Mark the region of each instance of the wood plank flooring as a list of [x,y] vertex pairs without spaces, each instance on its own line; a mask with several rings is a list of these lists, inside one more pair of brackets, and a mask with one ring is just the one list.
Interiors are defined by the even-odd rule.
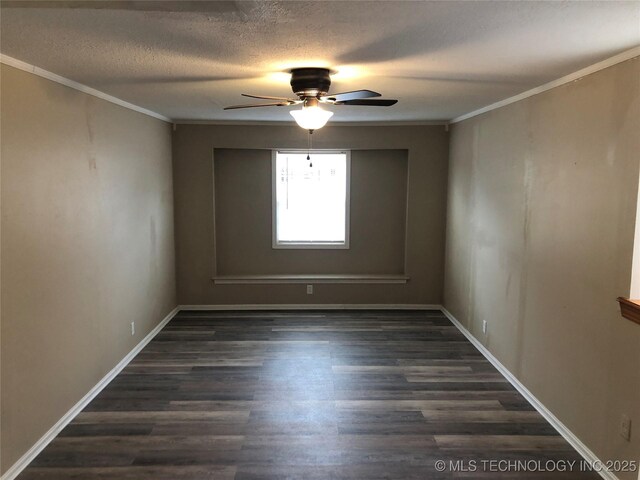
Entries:
[[[252,480],[265,479],[348,479],[352,480],[470,478],[596,479],[595,473],[567,472],[495,472],[477,465],[475,471],[451,471],[449,462],[502,460],[544,462],[548,460],[580,461],[580,457],[440,312],[181,312],[61,433],[18,478],[22,480],[47,479],[191,480],[196,479]],[[436,460],[448,462],[445,472],[435,471]]]

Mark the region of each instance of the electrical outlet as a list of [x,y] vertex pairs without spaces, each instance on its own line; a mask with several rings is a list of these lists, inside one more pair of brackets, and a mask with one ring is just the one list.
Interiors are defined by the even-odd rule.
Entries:
[[482,325],[482,330],[483,334],[487,334],[488,324],[487,320],[483,320]]
[[135,322],[131,322],[131,334],[132,336],[135,335]]
[[620,434],[625,440],[630,441],[631,439],[631,420],[627,415],[623,414],[621,417],[620,424]]
[[307,285],[307,288],[306,293],[310,295],[313,294],[313,285]]

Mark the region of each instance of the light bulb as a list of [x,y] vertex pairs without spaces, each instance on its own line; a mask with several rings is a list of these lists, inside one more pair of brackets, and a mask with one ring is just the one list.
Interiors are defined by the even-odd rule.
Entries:
[[297,124],[301,127],[307,130],[316,130],[323,127],[332,116],[333,112],[324,110],[317,106],[306,106],[299,110],[293,110],[289,112],[294,118]]

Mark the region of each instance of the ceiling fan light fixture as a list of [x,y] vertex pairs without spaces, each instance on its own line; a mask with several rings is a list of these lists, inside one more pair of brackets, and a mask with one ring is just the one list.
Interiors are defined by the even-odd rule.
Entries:
[[312,131],[323,127],[332,116],[332,112],[321,109],[319,105],[323,103],[335,106],[370,106],[387,107],[396,104],[397,100],[375,98],[382,97],[380,93],[370,90],[358,90],[329,94],[332,71],[327,68],[311,67],[290,69],[291,76],[290,85],[296,98],[292,98],[256,95],[242,93],[246,97],[270,101],[269,103],[247,104],[224,107],[224,110],[265,107],[285,107],[302,104],[302,110],[290,111],[297,124],[304,129]]
[[308,130],[316,130],[325,126],[328,121],[332,116],[333,112],[324,110],[315,104],[314,106],[305,106],[300,110],[292,110],[290,113],[298,125],[302,128]]

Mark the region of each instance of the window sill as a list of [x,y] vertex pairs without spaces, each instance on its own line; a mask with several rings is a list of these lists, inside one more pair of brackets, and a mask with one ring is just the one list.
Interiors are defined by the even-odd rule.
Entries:
[[622,316],[636,323],[640,324],[640,300],[632,300],[622,297],[618,297],[618,303],[619,301]]
[[308,275],[251,275],[229,276],[217,276],[213,278],[214,284],[298,284],[302,283],[313,284],[325,283],[326,284],[403,284],[409,282],[409,277],[405,275],[385,275],[363,274],[358,275],[338,274],[326,274]]
[[289,243],[283,242],[281,243],[273,243],[272,246],[273,249],[313,249],[317,250],[344,249],[349,249],[349,243],[314,243],[310,242],[304,243],[295,243],[293,242]]

